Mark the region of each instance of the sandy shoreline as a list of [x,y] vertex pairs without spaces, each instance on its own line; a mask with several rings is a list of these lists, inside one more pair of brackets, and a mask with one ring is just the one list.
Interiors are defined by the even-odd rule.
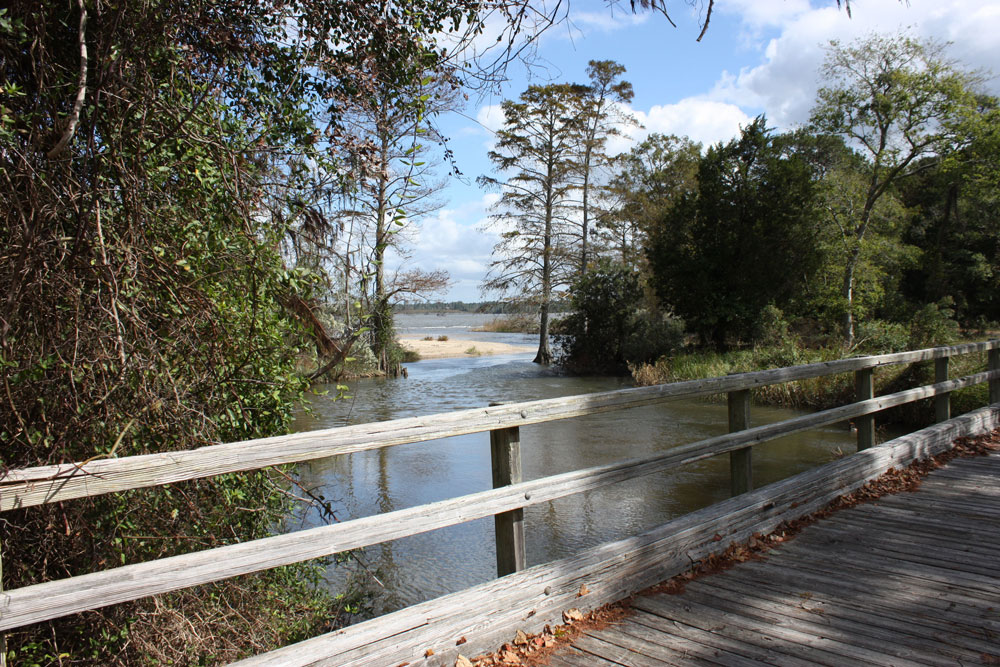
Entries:
[[398,338],[400,345],[408,349],[416,351],[422,359],[458,358],[472,356],[530,353],[536,350],[535,346],[527,345],[518,345],[503,343],[466,340],[429,341],[415,338]]

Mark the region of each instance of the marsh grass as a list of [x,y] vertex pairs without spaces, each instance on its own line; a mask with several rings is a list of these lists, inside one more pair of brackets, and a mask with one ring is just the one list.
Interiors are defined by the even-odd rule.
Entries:
[[[804,349],[796,346],[763,347],[725,352],[697,351],[659,359],[655,363],[629,366],[636,385],[642,386],[729,375],[811,363],[831,361],[843,358],[842,350],[835,348]],[[781,406],[811,410],[822,410],[847,404],[854,400],[854,373],[842,373],[753,389],[753,400],[755,404]],[[934,383],[934,364],[929,362],[883,367],[875,369],[874,378],[876,396]],[[933,421],[933,398],[886,411],[883,415],[888,422],[923,425]],[[952,415],[962,414],[986,404],[988,391],[985,384],[952,393]],[[986,354],[974,354],[951,358],[950,375],[952,379],[983,371],[986,367]],[[713,401],[725,401],[724,394],[708,398]]]

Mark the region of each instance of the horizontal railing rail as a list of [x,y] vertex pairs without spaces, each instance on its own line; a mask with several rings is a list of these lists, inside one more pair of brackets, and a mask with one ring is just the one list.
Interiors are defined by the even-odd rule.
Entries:
[[[866,419],[881,410],[933,397],[938,418],[946,413],[940,401],[957,390],[989,382],[989,403],[1000,403],[1000,339],[981,343],[861,358],[597,394],[495,406],[421,418],[412,418],[210,447],[176,453],[11,471],[0,487],[0,499],[6,509],[312,459],[318,457],[483,431],[504,432],[511,437],[494,442],[506,456],[516,455],[517,426],[634,407],[682,397],[729,393],[732,432],[660,453],[520,483],[518,463],[506,462],[518,470],[497,488],[424,505],[335,524],[4,591],[0,596],[0,631],[87,610],[325,556],[505,513],[726,453],[734,456],[765,440],[850,419]],[[747,428],[748,419],[733,419],[733,414],[746,409],[747,389],[853,370],[866,381],[869,369],[890,364],[946,359],[953,355],[989,351],[988,370],[948,381],[937,364],[934,384],[881,396],[763,426]],[[498,553],[498,558],[523,568],[523,553]],[[747,491],[753,485],[746,457],[746,480],[733,491]],[[511,539],[509,549],[523,549],[523,540]],[[143,474],[142,463],[153,464],[153,470]],[[519,522],[503,524],[508,532]],[[171,474],[171,462],[181,470]],[[241,445],[250,451],[240,457]],[[293,451],[277,452],[279,446]]]
[[983,342],[882,355],[861,357],[660,385],[470,409],[450,413],[355,425],[164,453],[69,463],[8,471],[0,480],[0,511],[220,475],[386,447],[638,407],[683,398],[706,396],[843,373],[862,371],[890,365],[926,361],[979,352],[1000,353],[1000,339]]

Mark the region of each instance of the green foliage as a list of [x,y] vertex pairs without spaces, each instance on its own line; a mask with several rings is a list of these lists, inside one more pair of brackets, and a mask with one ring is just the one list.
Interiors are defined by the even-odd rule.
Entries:
[[[310,271],[287,268],[279,249],[292,220],[306,213],[312,192],[307,158],[329,168],[328,142],[347,142],[342,111],[377,87],[399,87],[443,55],[434,41],[447,25],[477,27],[483,3],[413,0],[402,12],[356,1],[222,3],[194,0],[187,2],[104,3],[55,1],[8,3],[0,14],[0,66],[3,94],[0,118],[0,346],[4,401],[0,422],[3,467],[19,467],[175,450],[282,433],[306,384],[293,370],[306,341],[296,304],[310,300],[316,281]],[[4,534],[4,587],[9,588],[267,535],[285,511],[280,491],[266,473],[250,473],[7,513]],[[326,608],[321,596],[307,590],[309,568],[297,567],[238,582],[109,608],[9,632],[7,645],[24,661],[103,664],[223,662],[303,636]]]
[[785,307],[798,295],[820,261],[814,241],[815,186],[811,167],[800,155],[786,153],[783,141],[771,136],[762,117],[745,127],[740,138],[710,148],[698,167],[698,194],[683,194],[652,231],[647,254],[652,273],[651,282],[662,302],[673,308],[704,341],[711,341],[721,348],[734,339],[750,340],[766,305]]
[[923,305],[913,316],[910,323],[909,344],[912,348],[922,348],[955,344],[959,337],[959,325],[954,319],[953,300],[949,297],[945,297],[940,302]]
[[[838,230],[834,233],[842,242],[842,250],[836,262],[841,268],[841,307],[843,311],[843,338],[848,347],[854,342],[856,313],[855,282],[869,274],[861,264],[864,255],[879,256],[868,247],[881,230],[880,218],[889,217],[879,211],[899,181],[920,172],[930,162],[946,154],[961,138],[955,120],[966,115],[975,102],[971,88],[977,83],[977,77],[958,69],[944,57],[944,45],[933,42],[921,42],[905,35],[885,36],[872,34],[847,46],[833,40],[821,73],[825,84],[819,89],[817,103],[812,112],[812,126],[820,132],[839,135],[859,147],[869,162],[861,183],[843,188],[847,196],[829,210]],[[898,243],[898,233],[891,240]]]
[[907,271],[903,285],[906,297],[914,303],[931,303],[947,297],[954,299],[955,319],[969,324],[1000,319],[1000,296],[995,288],[997,278],[1000,274],[1000,243],[996,218],[1000,196],[1000,109],[997,99],[982,97],[975,106],[954,121],[954,130],[966,139],[960,148],[948,154],[940,164],[935,161],[920,165],[924,168],[901,186],[901,196],[911,214],[905,241],[924,248],[923,262]]
[[681,347],[684,339],[683,323],[673,318],[641,311],[643,296],[637,273],[626,267],[603,260],[576,281],[572,289],[572,313],[561,320],[558,342],[562,350],[561,364],[578,371],[621,372],[630,363],[642,363]]
[[697,189],[697,171],[701,156],[701,145],[686,138],[652,133],[626,155],[619,158],[616,172],[609,184],[602,189],[604,211],[598,221],[600,237],[623,264],[637,268],[644,266],[642,252],[648,233],[682,195],[694,193]]
[[866,319],[859,323],[857,327],[855,342],[855,349],[866,354],[879,354],[904,351],[909,347],[909,332],[906,326],[901,323],[875,319]]

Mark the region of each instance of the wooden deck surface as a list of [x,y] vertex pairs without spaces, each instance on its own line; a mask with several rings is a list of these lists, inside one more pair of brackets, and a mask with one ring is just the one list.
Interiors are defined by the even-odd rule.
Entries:
[[569,649],[549,658],[553,667],[576,665],[772,665],[797,667],[811,665],[1000,665],[1000,454],[986,457],[961,458],[930,474],[916,492],[895,495],[839,512],[804,529],[798,537],[768,552],[766,561],[749,561],[724,572],[691,581],[681,595],[659,594],[634,598],[634,613],[616,625],[583,634]]

